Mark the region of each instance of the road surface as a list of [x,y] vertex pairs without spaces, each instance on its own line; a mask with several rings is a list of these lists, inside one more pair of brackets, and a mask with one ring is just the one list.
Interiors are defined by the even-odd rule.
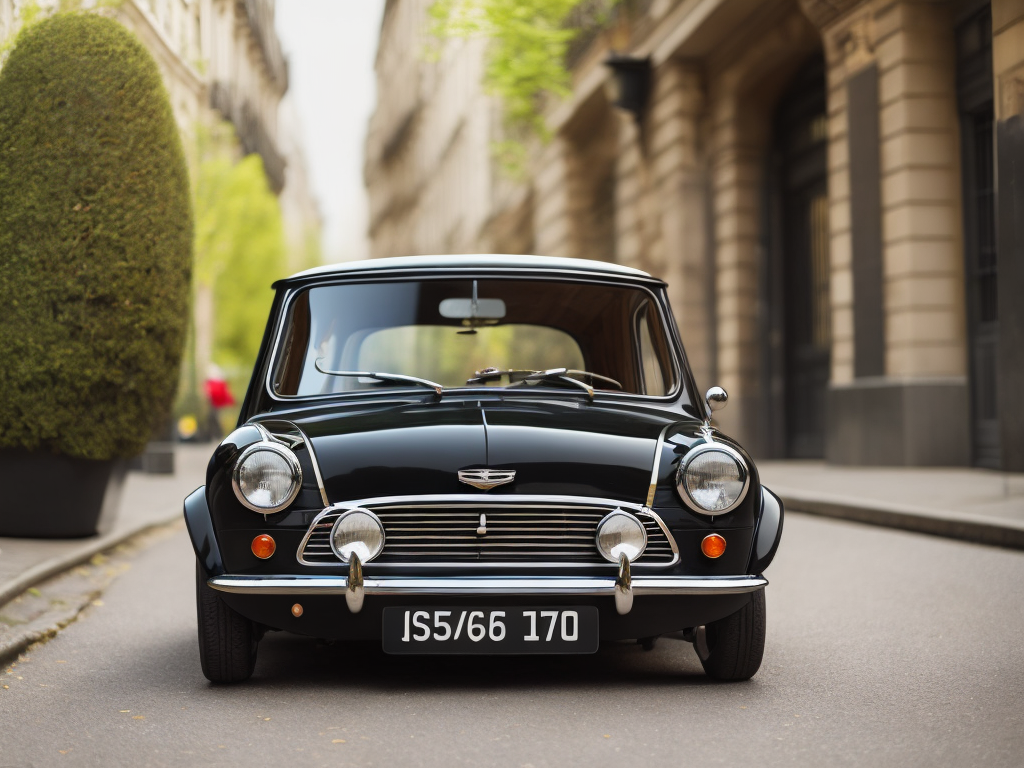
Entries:
[[679,766],[695,765],[820,766],[1024,766],[1024,553],[791,514],[777,560],[767,572],[768,638],[763,667],[750,683],[716,684],[705,677],[690,644],[663,638],[652,652],[624,643],[603,646],[596,656],[544,658],[388,657],[371,644],[328,644],[275,632],[264,639],[254,679],[234,687],[210,686],[201,675],[195,636],[193,556],[182,526],[149,545],[78,620],[0,677],[0,766],[346,766]]

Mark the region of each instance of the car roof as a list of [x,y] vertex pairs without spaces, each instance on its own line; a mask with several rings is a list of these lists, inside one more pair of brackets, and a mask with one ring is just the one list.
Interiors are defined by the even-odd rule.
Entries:
[[648,273],[631,267],[594,260],[527,255],[483,254],[461,255],[430,255],[395,257],[345,262],[320,266],[300,272],[277,282],[274,286],[333,276],[343,277],[364,273],[396,272],[407,273],[426,271],[455,271],[481,269],[499,271],[552,272],[569,272],[654,280]]

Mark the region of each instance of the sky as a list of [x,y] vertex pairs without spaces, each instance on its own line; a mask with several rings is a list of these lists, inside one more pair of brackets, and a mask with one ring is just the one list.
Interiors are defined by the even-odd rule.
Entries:
[[376,100],[374,62],[384,0],[276,0],[276,28],[290,66],[289,98],[294,100],[302,124],[306,154],[313,187],[324,221],[324,256],[327,263],[368,257],[367,232],[367,208],[363,180],[363,145],[368,121]]

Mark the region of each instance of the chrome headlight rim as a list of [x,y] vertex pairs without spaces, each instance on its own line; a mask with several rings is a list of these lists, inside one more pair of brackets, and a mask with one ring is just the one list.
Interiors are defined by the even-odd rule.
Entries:
[[[268,442],[257,442],[244,449],[236,461],[232,473],[232,487],[236,497],[242,505],[252,511],[262,514],[273,514],[284,510],[293,502],[300,492],[302,483],[302,472],[300,463],[294,453],[284,445]],[[292,488],[287,497],[280,503],[272,507],[261,507],[250,502],[243,493],[240,484],[240,476],[241,468],[248,458],[259,451],[267,451],[275,453],[283,457],[291,470],[292,482]]]
[[[747,462],[739,452],[727,444],[716,442],[707,442],[693,447],[681,460],[675,476],[675,481],[677,492],[688,508],[703,516],[712,517],[723,515],[735,510],[745,499],[749,489],[751,477],[750,467]],[[708,510],[693,500],[686,488],[684,480],[685,474],[692,461],[699,456],[712,451],[724,453],[735,461],[743,479],[742,487],[734,502],[727,507],[716,510]]]
[[595,545],[600,555],[607,561],[618,565],[619,559],[606,554],[600,544],[601,529],[609,519],[621,516],[637,523],[642,536],[642,544],[636,556],[630,559],[630,563],[635,562],[642,557],[646,550],[648,539],[646,528],[638,517],[620,508],[617,508],[602,518],[596,527],[595,532]]
[[339,526],[343,520],[353,515],[358,514],[368,516],[376,524],[380,531],[380,542],[379,547],[366,558],[359,561],[362,563],[367,563],[377,558],[383,551],[386,541],[386,532],[382,523],[378,516],[368,509],[361,507],[353,507],[348,509],[338,517],[332,525],[329,542],[332,552],[345,564],[349,564],[349,558],[345,557],[338,549],[335,544],[335,535]]

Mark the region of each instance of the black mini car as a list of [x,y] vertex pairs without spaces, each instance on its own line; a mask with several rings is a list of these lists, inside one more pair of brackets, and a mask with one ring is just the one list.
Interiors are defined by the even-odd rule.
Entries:
[[668,305],[664,283],[638,270],[593,261],[517,256],[455,256],[384,259],[317,268],[281,281],[237,428],[214,450],[205,485],[185,499],[185,516],[197,558],[199,642],[203,673],[213,682],[241,681],[253,673],[259,640],[267,630],[282,630],[322,638],[379,640],[393,654],[592,654],[603,641],[676,635],[692,642],[707,674],[722,680],[748,679],[760,667],[765,637],[764,572],[778,548],[784,513],[779,499],[761,485],[749,455],[711,425],[711,412],[726,403],[726,392],[716,387],[699,397]]

